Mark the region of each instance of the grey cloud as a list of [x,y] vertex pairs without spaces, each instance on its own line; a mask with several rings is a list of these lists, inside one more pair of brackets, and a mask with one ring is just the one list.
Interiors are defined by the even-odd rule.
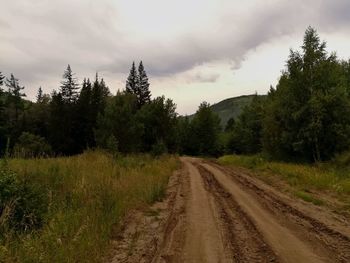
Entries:
[[[211,28],[195,29],[166,42],[161,39],[154,39],[150,38],[141,42],[133,39],[119,25],[119,13],[113,0],[90,1],[84,0],[63,0],[59,1],[35,0],[6,1],[2,6],[4,10],[0,23],[0,70],[6,73],[14,72],[27,86],[38,85],[42,80],[54,82],[58,85],[62,72],[69,62],[81,78],[95,70],[117,75],[124,74],[129,70],[131,61],[143,60],[150,76],[168,76],[189,70],[196,66],[213,61],[222,60],[230,61],[235,69],[239,68],[249,51],[280,37],[300,32],[300,37],[307,26],[311,25],[326,31],[337,30],[342,28],[346,31],[350,21],[350,2],[346,0],[326,1],[321,0],[307,1],[298,0],[294,1],[257,1],[256,8],[248,10],[247,14],[238,14],[236,10],[237,2],[229,0],[221,10],[222,14],[218,14],[218,26]],[[197,81],[215,81],[219,76],[197,76]]]
[[215,73],[210,73],[212,74],[204,73],[198,73],[194,76],[193,80],[197,82],[209,83],[213,83],[217,81],[219,79],[220,75],[221,74]]

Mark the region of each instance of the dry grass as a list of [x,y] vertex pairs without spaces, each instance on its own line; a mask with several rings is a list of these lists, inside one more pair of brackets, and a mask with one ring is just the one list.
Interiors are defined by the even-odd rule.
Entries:
[[48,191],[49,211],[46,217],[44,226],[41,230],[22,235],[7,233],[4,239],[0,241],[0,261],[9,262],[96,262],[100,260],[108,244],[113,226],[119,222],[128,211],[160,199],[163,195],[170,175],[179,165],[176,157],[167,156],[155,159],[145,155],[124,157],[116,157],[100,152],[87,152],[78,156],[66,158],[44,159],[32,159],[28,160],[16,159],[9,160],[9,167],[27,180],[45,187]]

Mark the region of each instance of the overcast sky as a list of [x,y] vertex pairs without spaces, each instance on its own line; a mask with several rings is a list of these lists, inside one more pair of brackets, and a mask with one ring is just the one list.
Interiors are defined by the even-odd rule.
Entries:
[[98,0],[0,0],[2,13],[0,17],[0,70],[6,75],[13,72],[25,89],[29,99],[33,99],[39,86],[49,93],[54,89],[58,89],[64,69],[69,63],[80,81],[85,77],[93,78],[96,71],[104,78],[113,93],[125,87],[125,81],[132,61],[143,61],[151,83],[152,96],[164,95],[173,99],[178,106],[178,112],[182,114],[193,113],[202,100],[214,103],[226,98],[256,92],[263,95],[269,88],[270,84],[275,85],[288,57],[290,47],[296,50],[300,47],[305,29],[310,25],[317,29],[322,39],[327,41],[329,51],[336,51],[340,58],[350,59],[350,0],[344,0],[263,0]]

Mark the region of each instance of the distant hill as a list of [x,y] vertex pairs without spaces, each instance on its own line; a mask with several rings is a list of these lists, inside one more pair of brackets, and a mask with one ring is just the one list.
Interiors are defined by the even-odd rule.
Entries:
[[[235,97],[226,99],[215,104],[211,105],[211,109],[216,113],[217,113],[221,120],[221,123],[224,127],[229,119],[233,117],[233,118],[237,118],[240,114],[241,113],[243,108],[251,103],[252,99],[253,99],[254,95],[242,95],[244,96]],[[190,118],[191,118],[195,115],[191,115]]]

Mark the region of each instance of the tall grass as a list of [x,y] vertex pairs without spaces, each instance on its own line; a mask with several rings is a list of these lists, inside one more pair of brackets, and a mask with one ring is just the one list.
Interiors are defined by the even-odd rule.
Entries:
[[286,182],[296,190],[296,195],[302,198],[302,196],[307,196],[306,192],[315,191],[327,192],[335,195],[350,204],[350,155],[346,154],[347,156],[342,155],[327,163],[311,164],[300,164],[288,163],[269,161],[258,155],[250,156],[227,155],[219,158],[219,163],[226,165],[231,165],[244,167],[255,171],[257,176],[259,176],[263,179],[269,180],[276,176]]
[[41,229],[26,233],[19,234],[12,232],[7,233],[0,242],[0,261],[7,262],[96,262],[100,260],[109,241],[112,229],[123,217],[129,211],[155,201],[161,198],[168,181],[168,177],[177,166],[178,162],[176,158],[170,156],[154,159],[146,155],[122,157],[116,157],[100,152],[87,152],[79,156],[63,158],[41,159],[12,159],[8,161],[9,168],[29,182],[39,185],[47,189],[48,211],[45,217],[44,225]]

